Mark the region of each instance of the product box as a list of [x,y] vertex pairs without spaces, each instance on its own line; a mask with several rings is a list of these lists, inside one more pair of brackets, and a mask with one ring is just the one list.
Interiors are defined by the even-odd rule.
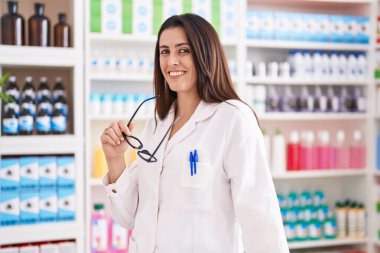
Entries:
[[75,220],[75,203],[76,199],[75,194],[75,189],[73,188],[58,188],[58,220],[61,221],[70,221]]
[[211,23],[212,21],[212,15],[211,0],[192,0],[192,13],[196,14],[202,17]]
[[37,191],[33,192],[21,192],[20,195],[20,224],[28,224],[37,223],[39,220],[39,195]]
[[45,187],[46,188],[54,189],[56,188],[57,180],[57,170],[56,157],[52,156],[49,156],[45,157],[40,157],[39,160],[39,169],[40,181],[39,179],[41,191]]
[[357,36],[356,41],[358,43],[367,44],[369,43],[371,31],[370,30],[370,19],[367,17],[357,17],[357,22],[359,27]]
[[153,0],[133,0],[132,26],[132,30],[134,35],[138,35],[149,36],[153,35]]
[[57,182],[59,187],[67,188],[68,187],[74,187],[75,185],[75,160],[73,156],[67,156],[63,157],[57,157],[57,170],[58,178]]
[[344,17],[340,15],[330,15],[331,29],[332,27],[331,34],[331,40],[332,42],[341,43],[345,42],[345,36],[347,27],[345,22],[344,21]]
[[330,20],[328,15],[322,14],[315,14],[316,18],[318,27],[316,37],[316,41],[322,42],[326,42],[330,41],[332,27],[331,26]]
[[90,0],[90,31],[93,33],[100,33],[101,31],[101,21],[102,5],[101,0]]
[[236,31],[237,14],[236,5],[234,1],[225,0],[221,0],[223,1],[220,1],[220,15],[218,12],[218,7],[214,6],[213,7],[212,15],[215,22],[219,22],[216,20],[220,20],[220,35],[222,40],[235,40],[237,37]]
[[304,21],[305,27],[305,31],[303,35],[303,40],[308,41],[317,41],[318,25],[317,20],[317,16],[314,14],[303,14],[302,17]]
[[247,28],[246,33],[247,39],[259,39],[260,37],[260,23],[261,25],[260,19],[259,12],[248,10],[247,13]]
[[274,39],[275,26],[275,22],[274,15],[272,12],[261,12],[259,13],[260,25],[259,24],[260,32],[260,38],[266,40],[270,40]]
[[20,167],[20,190],[23,191],[30,191],[28,190],[34,191],[38,190],[39,186],[39,168],[38,157],[21,157],[20,159],[19,157]]
[[101,25],[102,33],[105,34],[121,34],[122,30],[121,26],[122,24],[122,9],[121,0],[102,0],[102,8]]
[[57,219],[58,211],[58,207],[57,192],[54,190],[45,189],[41,189],[39,193],[39,218],[40,222],[55,222]]
[[273,15],[275,15],[275,39],[278,40],[289,40],[289,34],[293,31],[289,30],[291,29],[291,25],[290,20],[288,13],[282,12],[277,12]]
[[305,35],[306,30],[306,26],[304,18],[304,14],[300,13],[288,13],[289,18],[290,22],[290,28],[292,32],[289,35],[290,40],[299,41],[305,40],[304,33]]
[[0,253],[19,253],[19,248],[17,247],[10,247],[8,248],[4,248],[0,249]]
[[19,209],[20,202],[18,192],[2,192],[0,196],[0,225],[3,226],[11,226],[19,224],[20,208]]
[[11,158],[3,158],[5,159],[1,159],[0,166],[0,179],[1,191],[18,191],[20,186],[20,174],[19,159]]
[[74,242],[63,242],[59,243],[59,253],[74,253],[78,252],[76,248],[76,243]]
[[22,253],[39,253],[39,246],[22,246],[19,248],[19,252]]
[[183,13],[183,1],[181,0],[174,0],[176,1],[170,0],[162,0],[162,14],[163,19],[161,22],[165,20],[174,15],[178,15],[182,13]]
[[357,22],[357,18],[353,16],[343,16],[344,21],[346,26],[345,32],[343,36],[344,36],[344,42],[349,43],[355,43],[355,41],[358,36],[359,29],[359,25]]
[[59,249],[59,245],[57,244],[42,244],[44,245],[40,245],[40,253],[55,253],[60,252]]

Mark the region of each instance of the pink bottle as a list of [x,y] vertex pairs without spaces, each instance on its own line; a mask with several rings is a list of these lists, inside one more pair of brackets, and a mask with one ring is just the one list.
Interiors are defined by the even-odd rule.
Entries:
[[91,252],[94,253],[108,253],[109,237],[109,226],[108,219],[105,213],[103,204],[94,204],[94,210],[92,215],[91,224]]
[[345,134],[343,130],[339,130],[337,133],[336,138],[336,143],[332,148],[331,167],[335,169],[348,169],[349,167],[349,149],[345,143]]
[[314,143],[314,135],[313,131],[307,131],[303,133],[303,141],[301,147],[301,170],[311,170],[315,169],[316,165],[316,153]]
[[297,131],[292,131],[290,137],[290,141],[287,145],[287,170],[290,171],[298,171],[300,170],[301,156],[301,147],[299,137],[299,135]]
[[110,234],[111,236],[109,248],[110,249],[110,253],[128,253],[129,241],[130,231],[122,227],[115,221],[111,219],[109,221],[111,225],[110,228]]
[[331,167],[331,147],[329,143],[329,132],[327,131],[323,131],[319,132],[319,142],[316,149],[317,149],[317,169],[325,170],[326,169],[330,169]]
[[362,139],[362,134],[359,130],[355,130],[353,136],[353,142],[351,146],[350,147],[350,168],[355,169],[364,169],[366,165],[366,149],[364,143]]

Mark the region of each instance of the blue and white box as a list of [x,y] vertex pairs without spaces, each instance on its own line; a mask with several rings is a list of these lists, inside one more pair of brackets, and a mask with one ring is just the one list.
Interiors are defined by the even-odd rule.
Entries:
[[297,13],[288,13],[288,15],[290,22],[291,31],[289,34],[289,39],[292,40],[296,41],[300,41],[304,39],[305,25],[303,17],[303,14]]
[[[231,0],[224,0],[220,1],[220,29],[221,39],[224,40],[235,40],[237,36],[236,31],[237,12],[236,8],[236,2]],[[213,15],[217,15],[214,12]],[[215,12],[215,10],[212,11]]]
[[316,18],[318,26],[316,37],[316,41],[323,42],[329,42],[330,40],[332,27],[331,26],[330,20],[328,15],[324,14],[316,14]]
[[247,39],[259,39],[260,37],[260,23],[261,25],[260,19],[259,12],[248,10],[247,13],[247,28],[246,33]]
[[153,33],[153,0],[133,0],[132,3],[133,7],[132,14],[132,21],[133,19],[132,30],[134,35],[138,35],[151,36]]
[[20,195],[20,224],[30,224],[37,223],[39,220],[39,195],[37,191],[33,192],[21,192]]
[[368,44],[370,39],[370,33],[371,35],[370,28],[370,19],[367,17],[357,17],[357,21],[359,28],[359,29],[356,40],[357,43],[366,44]]
[[303,18],[305,26],[305,31],[304,36],[303,36],[305,41],[317,41],[318,29],[319,29],[318,25],[317,16],[316,14],[303,14]]
[[76,202],[75,193],[75,189],[73,188],[58,188],[58,220],[61,221],[70,221],[75,220],[75,200]]
[[5,159],[1,159],[0,168],[0,179],[1,191],[18,191],[20,186],[20,170],[19,159],[15,158],[3,158]]
[[3,226],[9,226],[18,225],[19,223],[20,213],[20,209],[19,207],[20,203],[19,196],[18,192],[2,192],[0,198],[0,225]]
[[26,190],[30,190],[34,191],[38,190],[39,186],[39,168],[38,157],[21,157],[20,159],[19,157],[20,167],[20,187],[21,191]]
[[348,43],[355,43],[355,41],[358,36],[359,29],[359,25],[357,22],[357,18],[353,16],[344,16],[344,21],[346,25],[346,27],[344,37],[344,41]]
[[274,39],[275,26],[275,22],[274,15],[272,12],[261,12],[259,13],[260,25],[260,37],[261,39],[270,40]]
[[344,21],[344,17],[340,15],[330,15],[330,20],[332,29],[331,32],[331,41],[334,42],[341,43],[345,42],[345,37],[347,26],[345,22]]
[[40,222],[54,222],[57,220],[58,212],[58,203],[57,192],[54,190],[50,190],[42,189],[39,194],[39,218]]
[[275,15],[275,39],[278,40],[289,40],[289,35],[292,31],[291,32],[291,27],[288,13],[282,12],[276,12]]
[[163,20],[165,20],[170,17],[174,15],[178,15],[182,13],[183,11],[183,1],[179,0],[164,0],[162,1],[163,9]]
[[58,187],[72,187],[72,189],[75,185],[75,160],[73,156],[66,156],[62,157],[57,157],[57,163],[58,183]]
[[40,157],[39,160],[39,171],[40,181],[39,179],[40,184],[40,188],[47,188],[54,189],[56,188],[57,180],[57,170],[56,157],[52,156],[48,156],[46,157]]

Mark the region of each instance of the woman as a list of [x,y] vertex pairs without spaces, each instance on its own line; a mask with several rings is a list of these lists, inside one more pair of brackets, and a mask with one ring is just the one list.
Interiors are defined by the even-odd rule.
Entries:
[[[130,241],[130,253],[191,253],[239,253],[240,228],[244,251],[248,253],[280,253],[289,252],[283,228],[275,191],[266,160],[262,135],[252,110],[240,100],[233,87],[224,53],[216,32],[208,22],[199,16],[190,13],[172,17],[165,21],[159,32],[155,50],[154,88],[156,96],[156,113],[159,119],[148,121],[142,135],[137,138],[130,134],[134,124],[130,121],[127,125],[124,121],[113,122],[100,137],[110,171],[103,180],[111,203],[111,215],[120,225],[134,229]],[[126,169],[123,155],[129,145],[138,149],[138,158],[131,168]]]

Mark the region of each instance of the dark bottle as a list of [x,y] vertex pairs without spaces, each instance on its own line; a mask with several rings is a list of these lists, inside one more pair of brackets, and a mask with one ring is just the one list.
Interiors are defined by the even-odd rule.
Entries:
[[27,104],[22,105],[22,109],[19,118],[19,134],[24,135],[31,135],[33,132],[34,123],[34,119],[31,113],[30,112]]
[[61,77],[57,77],[55,83],[55,85],[53,89],[52,95],[53,99],[53,103],[55,103],[60,97],[64,97],[62,98],[66,99],[66,93],[63,84],[62,79]]
[[3,118],[2,127],[3,136],[4,135],[17,135],[18,133],[18,119],[14,109],[13,108],[9,108],[6,112]]
[[51,117],[47,110],[46,106],[45,105],[41,105],[38,110],[38,112],[36,118],[36,128],[37,134],[45,135],[50,133],[51,131]]
[[24,97],[26,98],[22,99],[21,108],[26,108],[30,114],[34,117],[35,117],[36,113],[36,107],[35,100],[33,100],[30,96],[26,96]]
[[21,97],[21,101],[25,101],[28,97],[28,102],[29,100],[33,101],[33,104],[35,104],[36,98],[36,94],[35,89],[33,85],[32,77],[31,76],[27,76],[25,79],[25,83],[23,88],[22,90]]
[[8,80],[8,85],[6,88],[5,93],[10,99],[11,100],[7,102],[13,102],[18,104],[20,100],[20,93],[19,88],[16,82],[16,77],[14,76],[10,76]]
[[1,18],[2,41],[2,44],[7,45],[15,45],[20,46],[25,45],[25,22],[23,17],[17,13],[18,9],[18,3],[15,1],[8,1],[8,13],[4,14]]
[[54,110],[58,108],[59,108],[59,109],[63,114],[63,115],[67,116],[68,112],[68,108],[66,100],[64,97],[58,97],[57,101],[54,104]]
[[67,119],[63,112],[62,107],[63,105],[60,103],[56,103],[52,118],[52,122],[51,125],[53,134],[62,134],[66,133],[67,129]]
[[35,3],[35,14],[29,18],[28,22],[29,34],[29,45],[32,46],[50,46],[50,22],[48,18],[44,15],[44,4],[42,3]]
[[51,100],[51,92],[48,86],[47,78],[45,77],[41,77],[40,80],[40,84],[37,91],[37,102],[40,103],[42,101],[43,97],[47,97],[50,102]]
[[38,103],[37,110],[38,111],[42,108],[44,108],[50,117],[52,115],[52,111],[53,111],[51,100],[46,96],[43,96],[40,102]]
[[66,14],[64,13],[59,13],[58,16],[58,22],[54,27],[54,46],[57,47],[70,47],[71,30],[70,27],[66,21]]

